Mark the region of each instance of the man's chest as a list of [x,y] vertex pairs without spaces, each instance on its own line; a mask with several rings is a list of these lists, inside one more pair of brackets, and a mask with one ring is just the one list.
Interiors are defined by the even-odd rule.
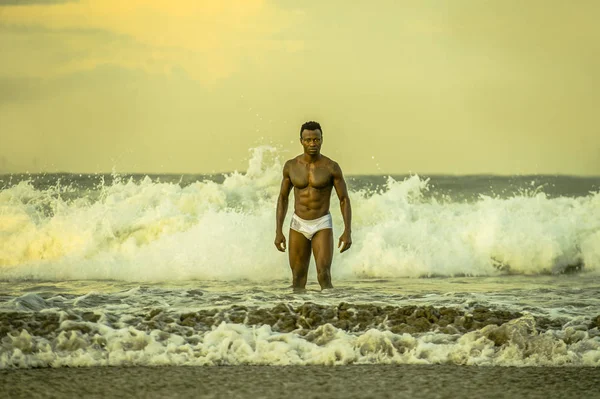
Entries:
[[331,184],[332,177],[330,171],[326,168],[321,166],[307,165],[296,165],[290,172],[290,178],[294,187],[300,189],[308,187],[319,188],[325,188],[332,185]]

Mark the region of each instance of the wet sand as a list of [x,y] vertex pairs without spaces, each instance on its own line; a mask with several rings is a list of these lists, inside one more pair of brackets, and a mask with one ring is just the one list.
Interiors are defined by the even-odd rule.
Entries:
[[91,398],[117,397],[124,398],[367,398],[458,398],[462,397],[511,398],[600,398],[600,368],[552,367],[531,367],[517,368],[438,365],[351,365],[347,366],[234,366],[212,367],[118,367],[0,370],[0,391],[4,398]]

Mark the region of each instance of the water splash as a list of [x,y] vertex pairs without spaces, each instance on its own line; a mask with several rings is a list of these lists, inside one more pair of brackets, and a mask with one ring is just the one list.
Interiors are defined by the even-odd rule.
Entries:
[[[44,189],[36,189],[31,182],[24,181],[0,191],[0,276],[4,279],[114,279],[132,281],[158,281],[192,279],[268,279],[288,277],[287,255],[278,253],[273,246],[276,198],[279,191],[282,163],[279,152],[271,146],[253,148],[246,172],[225,175],[221,183],[204,179],[187,185],[162,182],[147,177],[139,180],[114,177],[110,184],[102,182],[93,189],[79,189],[63,182]],[[383,188],[372,192],[350,190],[353,209],[353,249],[342,255],[334,254],[334,278],[424,276],[491,275],[502,273],[548,274],[582,270],[595,273],[600,263],[600,217],[600,193],[574,198],[550,198],[538,189],[506,198],[483,196],[470,203],[439,201],[425,195],[430,189],[429,180],[413,175],[401,181],[389,178]],[[331,204],[336,235],[344,229],[335,194]]]

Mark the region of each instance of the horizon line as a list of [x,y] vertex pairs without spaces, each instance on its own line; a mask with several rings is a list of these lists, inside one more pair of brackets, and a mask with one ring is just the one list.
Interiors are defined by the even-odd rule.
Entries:
[[[216,172],[205,173],[199,172],[133,172],[38,172],[4,172],[0,171],[0,177],[19,175],[41,176],[46,175],[69,175],[92,176],[96,175],[113,176],[200,176],[221,176],[231,175],[237,173],[246,175],[247,171],[238,171]],[[368,173],[345,174],[346,177],[388,176],[433,176],[456,177],[490,176],[499,177],[528,176],[551,176],[596,178],[600,178],[600,174],[588,174],[552,173],[537,173],[533,172],[527,173],[491,173],[487,172],[465,173],[442,173],[438,172],[426,173],[420,173],[411,171],[411,172]]]

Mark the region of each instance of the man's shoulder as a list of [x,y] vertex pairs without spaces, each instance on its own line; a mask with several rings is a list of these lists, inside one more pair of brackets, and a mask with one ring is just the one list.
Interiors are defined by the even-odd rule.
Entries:
[[322,160],[323,164],[324,164],[331,168],[339,168],[339,166],[337,162],[330,158],[324,155],[322,155]]
[[296,164],[297,166],[299,156],[294,157],[294,158],[286,160],[283,167],[284,173],[288,173]]
[[338,163],[329,157],[324,155],[323,155],[322,154],[322,159],[326,162],[331,164],[335,164]]
[[284,167],[288,167],[293,165],[296,164],[298,160],[301,156],[302,155],[299,155],[295,157],[290,159],[286,160],[284,164]]

